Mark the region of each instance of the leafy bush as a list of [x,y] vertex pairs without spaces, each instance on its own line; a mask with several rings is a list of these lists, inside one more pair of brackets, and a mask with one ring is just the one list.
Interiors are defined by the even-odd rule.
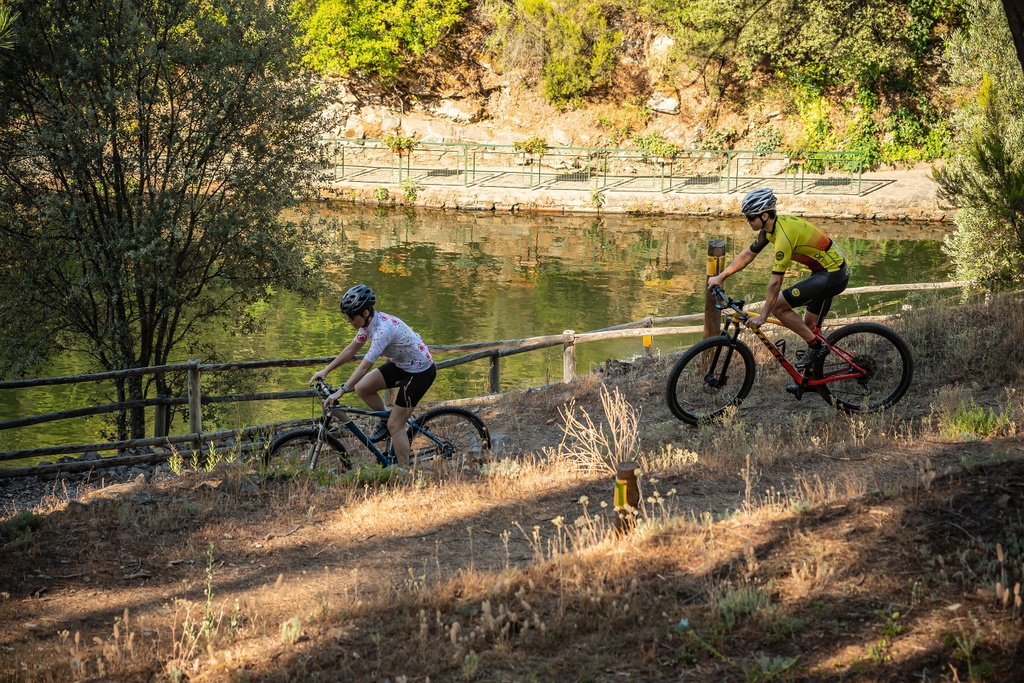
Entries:
[[751,150],[761,153],[769,153],[777,151],[780,147],[782,143],[782,133],[778,128],[772,125],[768,125],[757,129],[751,139]]
[[1024,110],[1024,74],[1017,59],[1001,3],[996,0],[986,0],[971,10],[970,28],[959,32],[950,40],[946,64],[954,94],[961,100],[953,119],[952,153],[947,168],[935,171],[942,195],[958,208],[955,218],[957,230],[946,238],[946,250],[955,264],[958,277],[975,278],[987,287],[995,287],[1011,281],[1024,270]]
[[324,73],[347,73],[351,71],[379,76],[386,79],[395,79],[403,59],[421,55],[435,46],[459,21],[468,5],[467,0],[321,0],[305,20],[305,34],[303,42],[308,51],[304,60],[313,68]]
[[681,152],[680,148],[675,144],[665,140],[658,132],[653,132],[648,134],[635,136],[632,139],[632,143],[637,147],[646,151],[652,156],[664,159],[673,159]]
[[505,68],[525,67],[539,71],[545,97],[559,106],[564,106],[609,83],[617,62],[616,53],[623,36],[621,32],[612,29],[600,3],[593,2],[578,4],[563,0],[492,0],[484,5],[485,11],[495,23],[496,29],[488,45],[497,52]]
[[402,154],[410,151],[417,145],[417,140],[413,137],[403,135],[399,133],[388,133],[382,138],[382,143],[395,153]]
[[513,143],[513,151],[541,155],[547,151],[548,147],[546,139],[538,136],[534,136],[522,140],[518,140]]

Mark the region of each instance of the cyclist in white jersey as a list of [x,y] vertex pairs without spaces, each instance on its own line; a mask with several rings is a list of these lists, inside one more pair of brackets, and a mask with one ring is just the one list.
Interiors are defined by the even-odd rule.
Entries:
[[[387,410],[384,401],[379,392],[387,388],[400,387],[388,420],[382,421],[370,439],[378,442],[390,433],[396,457],[400,466],[408,466],[410,446],[405,426],[415,407],[432,384],[436,376],[436,369],[429,349],[417,333],[397,317],[375,310],[376,296],[367,285],[358,285],[348,290],[341,300],[341,309],[357,332],[353,341],[324,368],[313,375],[310,384],[325,378],[335,368],[354,359],[368,339],[371,346],[347,381],[327,399],[330,405],[343,394],[353,390],[371,409],[379,411]],[[373,363],[382,356],[389,360],[379,368],[372,370]]]

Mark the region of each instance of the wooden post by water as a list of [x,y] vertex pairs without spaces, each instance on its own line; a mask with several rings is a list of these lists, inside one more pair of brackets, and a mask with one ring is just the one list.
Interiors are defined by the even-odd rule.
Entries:
[[489,374],[490,392],[493,394],[497,394],[501,393],[500,388],[500,356],[498,351],[494,351],[490,357],[490,367]]
[[[159,403],[154,408],[154,437],[164,437],[168,435],[169,407],[166,403]],[[163,394],[158,394],[157,398],[162,400],[168,398]]]
[[200,379],[199,360],[190,358],[187,377],[188,391],[189,421],[190,433],[195,436],[195,444],[197,449],[201,449],[202,418],[201,415],[201,398]]
[[563,333],[565,338],[563,344],[563,381],[568,383],[575,377],[576,371],[575,330],[565,330]]
[[[721,312],[715,308],[715,299],[707,289],[705,295],[704,320],[704,338],[715,336],[721,332]],[[708,241],[707,256],[707,277],[710,278],[721,273],[724,267],[725,244],[723,240],[714,239]]]
[[639,466],[635,461],[626,461],[618,464],[616,471],[614,506],[616,511],[615,528],[620,534],[630,531],[635,524],[640,498],[639,487],[636,472]]

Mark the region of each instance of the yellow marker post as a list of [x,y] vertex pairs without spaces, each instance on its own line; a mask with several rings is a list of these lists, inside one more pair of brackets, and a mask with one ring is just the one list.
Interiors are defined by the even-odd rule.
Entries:
[[[707,277],[711,278],[721,273],[724,268],[725,246],[725,241],[716,239],[708,241],[707,256]],[[705,295],[704,329],[703,338],[719,335],[721,328],[721,312],[715,308],[715,299],[708,290]]]
[[631,530],[635,524],[636,516],[639,504],[640,496],[636,471],[639,467],[637,463],[632,461],[626,461],[618,464],[616,473],[614,503],[616,512],[615,527],[620,534]]

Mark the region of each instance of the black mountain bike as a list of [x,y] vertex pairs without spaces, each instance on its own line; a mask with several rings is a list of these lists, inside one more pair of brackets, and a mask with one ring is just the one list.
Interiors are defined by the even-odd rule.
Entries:
[[[373,424],[378,419],[387,419],[389,413],[336,404],[329,407],[324,402],[336,389],[318,379],[314,390],[323,407],[322,414],[315,426],[288,431],[275,438],[262,456],[262,464],[269,472],[306,467],[312,470],[321,467],[344,470],[375,463],[388,468],[396,463],[389,435],[380,439],[381,447],[371,440],[364,429],[357,423],[356,418],[365,418]],[[440,407],[409,419],[407,428],[410,442],[410,464],[423,463],[440,458],[458,462],[470,462],[481,459],[491,446],[489,432],[479,417],[467,410],[455,407]],[[362,446],[353,452],[342,441],[349,436]]]
[[[824,338],[817,327],[814,335],[830,348],[830,353],[801,372],[785,356],[784,340],[773,344],[761,329],[751,330],[796,382],[785,389],[800,399],[805,392],[814,391],[835,408],[847,412],[888,408],[896,403],[909,388],[913,373],[913,362],[909,346],[895,331],[883,325],[867,322],[858,322],[841,327]],[[697,342],[679,358],[669,375],[666,392],[668,407],[677,418],[693,425],[705,424],[721,416],[727,408],[739,405],[748,394],[754,382],[756,366],[752,350],[737,337],[750,317],[743,309],[744,300],[731,300],[720,286],[710,290],[717,301],[716,307],[727,314],[722,334]],[[780,321],[769,317],[768,322],[781,326]]]

